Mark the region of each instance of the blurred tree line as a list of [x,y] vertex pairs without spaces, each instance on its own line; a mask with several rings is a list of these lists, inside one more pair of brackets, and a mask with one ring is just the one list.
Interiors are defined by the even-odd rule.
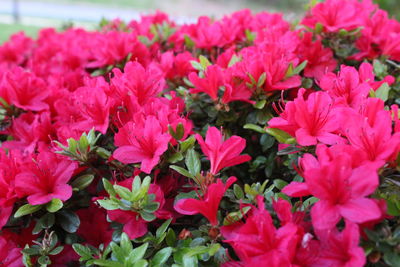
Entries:
[[374,0],[374,2],[379,4],[381,8],[387,10],[391,16],[392,16],[400,20],[400,0]]

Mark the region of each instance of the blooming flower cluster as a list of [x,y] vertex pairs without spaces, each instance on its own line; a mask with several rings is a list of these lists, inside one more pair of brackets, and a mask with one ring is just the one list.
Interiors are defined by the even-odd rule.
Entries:
[[36,41],[18,32],[0,47],[0,266],[248,266],[252,264],[291,267],[394,266],[400,262],[400,179],[400,115],[398,107],[400,96],[400,24],[368,0],[328,0],[311,6],[297,26],[285,21],[282,14],[258,13],[243,10],[217,20],[202,16],[193,24],[178,25],[162,12],[143,17],[138,22],[103,21],[96,32],[72,27],[58,33],[55,29],[42,29]]

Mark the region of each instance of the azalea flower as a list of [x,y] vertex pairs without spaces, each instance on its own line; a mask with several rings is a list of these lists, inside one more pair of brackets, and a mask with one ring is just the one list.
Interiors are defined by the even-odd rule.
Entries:
[[150,173],[160,160],[161,155],[168,149],[168,144],[171,138],[169,134],[162,131],[159,121],[153,116],[148,116],[145,121],[140,124],[131,122],[122,127],[119,132],[115,136],[115,143],[118,147],[113,154],[114,158],[126,164],[141,162],[141,172]]
[[[313,164],[308,164],[309,168],[306,168],[303,172],[305,183],[292,182],[281,191],[290,196],[296,197],[312,195],[320,200],[312,206],[311,213],[313,226],[317,229],[323,229],[328,230],[334,228],[342,217],[351,222],[360,223],[380,218],[381,214],[380,208],[373,200],[368,198],[375,190],[379,183],[377,172],[377,167],[372,164],[365,164],[353,169],[351,165],[351,159],[349,155],[342,153],[338,153],[334,158],[323,156],[319,157],[317,162],[315,158]],[[309,158],[314,157],[309,154]]]
[[191,199],[191,198],[179,200],[174,206],[175,210],[182,214],[189,215],[193,215],[199,213],[208,219],[211,224],[215,226],[218,225],[218,220],[217,215],[218,209],[220,202],[226,191],[237,179],[233,176],[227,179],[226,185],[219,179],[214,183],[208,186],[207,190],[204,194],[200,199]]
[[210,127],[207,132],[205,142],[200,134],[196,134],[196,138],[200,145],[203,152],[208,158],[211,164],[210,173],[215,175],[222,169],[228,167],[240,164],[250,160],[252,158],[248,155],[239,155],[244,149],[246,145],[246,140],[238,136],[233,136],[224,141],[221,133],[218,129],[214,127]]
[[33,162],[28,163],[21,168],[21,172],[15,176],[15,190],[19,198],[27,196],[28,203],[32,205],[38,205],[45,204],[56,198],[66,202],[72,195],[72,187],[66,183],[68,183],[77,167],[77,162],[73,162],[60,156],[57,156],[55,153],[47,151],[42,151],[35,157]]
[[304,98],[305,89],[301,89],[298,93],[298,97],[291,102],[286,103],[284,112],[277,118],[273,118],[268,122],[269,128],[277,128],[286,131],[290,134],[295,136],[298,143],[303,146],[315,145],[319,142],[327,144],[343,143],[343,139],[336,134],[335,134],[339,128],[338,119],[334,111],[334,103],[329,95],[323,92],[316,92],[310,94],[306,101]]

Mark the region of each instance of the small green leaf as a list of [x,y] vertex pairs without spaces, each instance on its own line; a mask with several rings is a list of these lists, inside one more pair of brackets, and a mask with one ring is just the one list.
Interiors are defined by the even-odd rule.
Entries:
[[266,100],[259,100],[261,101],[257,101],[253,106],[257,109],[263,109],[266,103]]
[[278,188],[280,190],[281,190],[287,185],[289,184],[285,181],[281,179],[275,179],[274,178],[273,183],[277,189]]
[[107,200],[103,199],[104,200],[97,200],[97,203],[102,207],[107,210],[114,210],[119,209],[119,205],[118,204],[111,200]]
[[133,263],[138,261],[142,259],[143,258],[148,247],[148,243],[144,243],[144,244],[134,249],[130,252],[129,258],[129,262]]
[[293,74],[296,75],[300,74],[300,73],[306,66],[308,62],[306,59],[305,61],[304,61],[300,64],[293,70]]
[[262,87],[264,84],[266,80],[266,72],[263,72],[260,76],[257,82],[257,86],[258,88],[262,88]]
[[178,152],[177,152],[173,154],[169,157],[168,158],[168,162],[171,163],[176,163],[182,160],[183,160],[183,157],[182,153]]
[[113,187],[113,185],[106,179],[104,178],[102,179],[104,188],[110,196],[116,196],[116,193]]
[[244,197],[244,193],[242,189],[238,184],[234,184],[233,188],[234,194],[237,199],[243,199]]
[[185,45],[188,49],[192,49],[195,45],[195,43],[189,36],[185,34],[184,37]]
[[382,84],[375,92],[376,97],[382,99],[384,102],[388,100],[389,95],[389,91],[392,89],[390,87],[386,82]]
[[132,200],[132,194],[130,190],[125,187],[119,185],[115,185],[113,186],[116,193],[123,199],[130,201]]
[[196,177],[190,173],[185,169],[181,167],[175,165],[171,165],[170,168],[176,171],[182,175],[193,179]]
[[259,126],[254,124],[249,123],[247,124],[246,124],[242,127],[245,129],[249,129],[255,131],[259,133],[266,133],[266,130],[263,128]]
[[124,254],[127,255],[131,252],[133,248],[132,243],[127,234],[122,232],[120,242],[120,247],[123,251]]
[[205,56],[201,55],[199,57],[199,61],[204,70],[209,66],[212,64],[210,62]]
[[54,213],[61,209],[63,207],[63,203],[60,199],[54,198],[56,199],[52,199],[46,206],[46,210],[49,212]]
[[201,165],[200,160],[198,155],[194,149],[189,149],[186,154],[185,163],[189,171],[189,173],[195,176],[199,173],[200,173],[201,167]]
[[86,259],[90,258],[92,257],[92,253],[91,249],[78,243],[76,243],[72,245],[72,247],[77,254],[82,257]]
[[49,254],[52,255],[56,255],[60,253],[61,253],[61,251],[65,248],[62,246],[58,246],[60,247],[57,247],[50,252]]
[[286,144],[293,144],[295,143],[295,139],[292,136],[285,132],[281,130],[274,128],[265,128],[265,132],[272,136],[274,136],[277,140],[278,142]]
[[160,267],[167,262],[168,258],[171,256],[173,249],[170,247],[165,247],[157,252],[154,256],[151,261],[151,266],[154,267]]
[[74,180],[71,184],[72,187],[77,189],[82,190],[86,188],[91,184],[94,179],[95,176],[91,174],[87,174],[80,176]]
[[238,56],[235,54],[234,53],[230,60],[228,64],[228,68],[231,67],[242,60],[241,56]]
[[194,136],[193,135],[189,137],[185,140],[186,141],[180,142],[180,152],[183,153],[185,152],[192,147],[193,147],[194,144],[196,140]]
[[35,212],[41,209],[42,205],[35,205],[25,204],[18,209],[14,215],[15,218],[18,218]]
[[61,210],[61,211],[57,213],[57,221],[58,223],[66,232],[71,233],[75,233],[77,230],[80,224],[80,220],[78,216],[73,212],[68,210]]
[[172,220],[173,219],[170,219],[166,221],[156,230],[156,237],[159,238],[165,231],[166,233],[166,231]]
[[140,214],[143,220],[144,220],[148,222],[150,222],[156,219],[156,217],[153,213],[149,213],[144,211],[142,212],[140,212]]

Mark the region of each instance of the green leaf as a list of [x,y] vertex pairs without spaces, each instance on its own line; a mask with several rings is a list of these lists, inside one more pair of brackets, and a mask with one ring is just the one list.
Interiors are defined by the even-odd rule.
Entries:
[[138,261],[143,258],[146,251],[148,247],[148,243],[144,243],[144,244],[132,250],[129,255],[129,262],[133,263]]
[[149,213],[153,213],[153,212],[157,211],[160,206],[160,203],[158,202],[150,202],[146,204],[143,208],[144,211]]
[[123,199],[130,201],[132,200],[132,194],[130,190],[125,187],[119,185],[115,185],[113,186],[116,193]]
[[152,213],[150,213],[143,211],[141,212],[140,213],[140,214],[143,220],[144,220],[148,222],[150,222],[156,219],[156,216]]
[[63,207],[63,203],[60,199],[54,198],[56,199],[52,199],[46,206],[46,209],[47,211],[52,213],[56,212],[62,208]]
[[259,126],[254,124],[249,123],[247,124],[246,124],[242,127],[245,129],[249,129],[255,131],[259,133],[266,133],[266,130],[263,128]]
[[44,229],[48,229],[52,227],[54,225],[55,221],[55,217],[53,213],[47,213],[44,215],[37,221],[35,226],[32,232],[33,234],[37,234],[41,232]]
[[242,189],[238,184],[234,184],[233,189],[234,194],[237,199],[243,199],[244,197],[244,193]]
[[300,74],[300,73],[306,66],[308,62],[306,59],[305,61],[304,61],[300,64],[293,70],[293,74],[296,75]]
[[86,174],[81,176],[80,176],[74,180],[71,184],[72,187],[77,189],[82,190],[88,187],[92,182],[95,176],[91,174]]
[[184,37],[185,45],[188,49],[192,49],[195,45],[195,43],[189,36],[185,34]]
[[172,247],[175,246],[176,239],[176,235],[173,229],[170,228],[167,233],[165,240],[166,240],[167,245]]
[[41,265],[47,266],[47,265],[51,264],[51,261],[49,257],[47,256],[43,256],[45,255],[41,256],[38,259],[38,263]]
[[134,263],[133,267],[147,267],[148,265],[148,264],[147,260],[143,259],[140,260]]
[[193,148],[189,150],[188,150],[186,154],[185,163],[189,171],[189,173],[195,176],[199,173],[200,173],[201,167],[201,165],[199,157],[195,150]]
[[314,31],[316,34],[320,34],[323,30],[324,26],[320,23],[316,23]]
[[235,54],[234,53],[230,60],[228,64],[228,68],[231,67],[242,60],[242,57],[240,56],[238,56]]
[[199,57],[199,61],[204,70],[209,66],[212,64],[210,62],[205,56],[201,55]]
[[282,190],[282,188],[283,188],[287,185],[289,184],[285,181],[281,179],[275,179],[274,178],[273,183],[276,187],[277,188],[280,190]]
[[186,177],[188,177],[193,179],[196,177],[190,173],[185,169],[181,167],[175,165],[171,165],[170,168],[176,171],[182,175]]
[[37,255],[40,254],[39,249],[40,248],[34,247],[30,247],[32,248],[27,247],[29,248],[24,248],[22,251],[22,253],[33,256],[33,255]]
[[61,251],[65,248],[62,246],[58,246],[60,247],[57,247],[50,252],[49,254],[52,255],[56,255],[60,253],[61,253]]
[[86,259],[88,259],[92,257],[92,253],[91,249],[78,243],[76,243],[72,245],[72,247],[77,254],[82,257]]
[[382,99],[384,102],[388,100],[389,94],[390,89],[391,89],[389,85],[386,82],[382,84],[375,92],[376,97]]
[[89,143],[87,138],[86,134],[82,134],[79,140],[79,149],[82,154],[87,152],[88,150]]
[[102,207],[107,210],[114,210],[119,209],[119,205],[113,201],[112,200],[108,200],[104,199],[102,200],[97,200],[97,203]]
[[263,109],[266,103],[266,102],[265,98],[264,100],[260,100],[256,102],[253,106],[257,109]]
[[124,265],[120,263],[114,261],[99,259],[95,259],[93,262],[93,264],[96,264],[100,266],[111,267],[124,267]]
[[18,209],[14,215],[15,218],[18,218],[26,215],[31,214],[41,209],[42,205],[35,205],[25,204]]
[[248,207],[243,207],[242,210],[234,212],[229,213],[224,219],[223,224],[225,226],[230,225],[237,222],[237,221],[241,220],[246,213],[252,208]]
[[183,153],[185,152],[192,147],[193,147],[194,144],[196,140],[194,136],[193,135],[189,137],[185,140],[186,141],[180,142],[180,152]]
[[129,255],[133,248],[132,243],[127,234],[122,232],[120,242],[120,247],[122,250],[124,255]]
[[295,139],[287,133],[281,130],[274,128],[265,128],[265,132],[276,138],[278,142],[286,144],[293,144],[295,143]]
[[68,210],[61,210],[61,211],[57,213],[57,221],[58,223],[66,232],[71,233],[75,233],[77,230],[80,224],[80,220],[78,216],[73,212]]
[[190,61],[190,62],[193,68],[199,71],[204,71],[203,67],[202,66],[200,63],[194,60]]
[[315,197],[310,197],[303,202],[303,207],[305,208],[309,207],[315,203],[319,201],[319,199]]
[[[266,72],[263,72],[260,76],[257,82],[257,87],[260,88],[263,86],[266,80]],[[264,104],[265,106],[265,103]]]
[[380,78],[383,78],[384,74],[385,75],[387,67],[383,64],[378,59],[374,59],[373,62],[373,69],[376,76]]
[[165,233],[172,220],[173,219],[170,219],[166,221],[156,230],[156,237],[158,238],[164,233]]
[[104,178],[102,179],[104,188],[110,196],[116,196],[116,193],[113,187],[113,185],[106,179]]
[[183,160],[183,157],[182,153],[178,152],[177,152],[173,154],[169,157],[168,158],[168,162],[171,163],[176,163],[182,160]]
[[154,256],[151,261],[151,266],[154,267],[159,267],[163,266],[163,264],[167,262],[168,258],[171,256],[173,249],[170,247],[165,247],[157,252]]

